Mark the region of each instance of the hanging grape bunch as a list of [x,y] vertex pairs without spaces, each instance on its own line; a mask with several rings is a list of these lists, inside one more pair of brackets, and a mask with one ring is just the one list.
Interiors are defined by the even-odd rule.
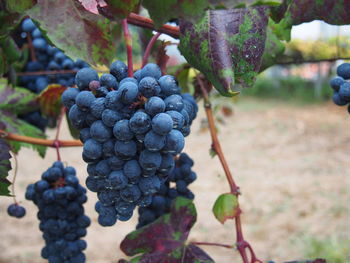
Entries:
[[39,227],[43,234],[46,246],[42,249],[41,255],[43,258],[48,259],[49,263],[63,262],[80,263],[85,263],[85,256],[82,252],[87,246],[86,242],[81,239],[87,233],[86,229],[90,224],[90,219],[84,213],[83,205],[87,200],[86,193],[86,189],[80,185],[74,167],[64,167],[62,162],[57,161],[46,171],[42,174],[42,178],[34,184],[30,184],[27,188],[26,193],[26,199],[31,200],[36,204],[39,209],[38,216],[40,223]]
[[[30,38],[34,51],[34,57],[30,56],[23,70],[25,72],[53,71],[62,70],[78,70],[85,67],[90,67],[87,63],[81,60],[73,61],[58,49],[48,44],[42,35],[42,32],[36,26],[30,18],[23,19],[21,26],[22,32],[20,32],[20,36],[16,38],[18,45],[22,45],[24,39]],[[19,77],[19,85],[26,88],[35,93],[40,93],[50,84],[59,84],[65,86],[74,86],[75,73],[59,73],[61,74],[28,75]],[[41,115],[40,111],[35,111],[24,114],[20,117],[29,123],[43,130],[44,130],[47,125],[47,120]]]
[[[176,197],[180,196],[185,197],[192,200],[194,199],[194,195],[188,187],[189,185],[197,179],[196,172],[192,171],[192,167],[194,163],[192,159],[185,153],[181,153],[176,161],[175,167],[168,177],[166,181],[160,185],[161,187],[157,194],[152,197],[152,202],[150,206],[146,207],[140,207],[138,211],[139,211],[139,222],[136,228],[139,228],[151,223],[161,216],[165,214],[170,212],[171,203]],[[174,187],[171,187],[171,183],[174,183]]]
[[[334,103],[339,106],[344,106],[350,103],[350,82],[346,81],[350,79],[350,63],[344,63],[337,67],[337,75],[339,76],[334,77],[330,82],[330,84],[333,89],[334,93],[332,98]],[[348,107],[348,111],[350,114],[350,104]]]
[[171,172],[175,165],[174,157],[183,150],[185,142],[184,137],[190,134],[190,126],[198,111],[197,105],[193,97],[189,94],[182,94],[177,82],[173,76],[167,75],[162,76],[159,67],[155,64],[150,63],[140,70],[136,71],[134,77],[127,77],[127,67],[122,61],[115,61],[110,68],[110,74],[104,74],[99,78],[97,72],[90,68],[85,68],[79,71],[76,76],[76,83],[78,88],[67,89],[62,95],[63,104],[69,108],[69,118],[72,124],[80,130],[80,138],[84,145],[82,154],[84,161],[88,163],[86,184],[89,190],[97,193],[100,202],[96,204],[96,209],[99,214],[98,222],[104,226],[113,226],[117,220],[126,221],[130,219],[136,206],[146,207],[152,203],[152,195],[159,191],[161,184]]

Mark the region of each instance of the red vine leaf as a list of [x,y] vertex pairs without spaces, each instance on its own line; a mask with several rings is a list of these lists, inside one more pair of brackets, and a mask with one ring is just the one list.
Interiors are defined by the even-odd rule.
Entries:
[[7,179],[8,173],[11,169],[11,165],[10,160],[11,157],[10,152],[10,146],[5,140],[1,139],[0,140],[0,196],[10,196],[10,192],[8,188],[11,184],[11,182]]
[[266,32],[266,28],[268,20],[268,11],[267,7],[254,7],[250,8],[246,8],[227,10],[210,10],[205,17],[195,24],[189,21],[180,20],[180,50],[190,64],[197,69],[201,71],[221,94],[225,96],[233,96],[239,93],[237,90],[238,86],[252,86],[259,71],[265,44]]
[[58,84],[50,84],[41,92],[38,98],[38,100],[40,107],[42,113],[47,116],[51,117],[56,118],[59,116],[62,103],[61,102],[61,95],[66,89],[66,87]]
[[168,42],[162,41],[162,42],[157,51],[156,62],[158,66],[159,66],[161,70],[163,75],[167,74],[166,73],[166,68],[167,62],[168,62],[170,58],[166,53],[166,47],[170,44],[169,40]]
[[74,59],[80,58],[91,64],[104,64],[109,65],[116,53],[116,36],[115,29],[117,25],[99,15],[94,14],[86,10],[82,4],[77,0],[38,0],[37,5],[30,9],[27,13],[40,24],[40,27],[45,30],[48,37],[57,47],[65,51],[67,55]]
[[[156,221],[140,229],[132,232],[125,237],[120,246],[122,251],[129,256],[137,256],[134,262],[132,259],[131,262],[150,263],[159,263],[163,262],[172,263],[181,263],[179,262],[194,263],[196,262],[211,263],[215,262],[201,249],[194,245],[187,245],[185,244],[190,231],[196,220],[196,210],[192,201],[182,197],[178,197],[173,203],[169,214],[164,215],[156,220]],[[126,261],[118,261],[121,262],[128,262]]]
[[228,219],[233,219],[240,213],[240,209],[239,209],[237,196],[234,195],[230,193],[224,193],[226,194],[221,194],[217,199],[213,207],[213,212],[218,221],[222,223],[222,224]]

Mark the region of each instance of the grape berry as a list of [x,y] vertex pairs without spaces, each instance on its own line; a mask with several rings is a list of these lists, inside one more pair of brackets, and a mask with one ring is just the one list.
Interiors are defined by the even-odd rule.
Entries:
[[69,118],[72,124],[80,130],[80,139],[84,143],[82,157],[88,164],[87,170],[89,175],[86,180],[86,185],[89,190],[96,192],[99,200],[96,205],[96,210],[99,214],[98,221],[103,226],[113,226],[117,220],[124,221],[130,219],[136,206],[144,207],[149,205],[152,200],[152,195],[159,191],[162,183],[171,173],[175,165],[174,157],[183,150],[185,142],[184,137],[190,133],[190,126],[198,111],[198,107],[193,97],[188,94],[181,94],[177,82],[173,76],[161,76],[160,68],[155,64],[149,63],[136,74],[137,78],[127,77],[127,66],[121,61],[112,62],[109,74],[103,74],[100,78],[95,70],[86,67],[76,74],[76,83],[79,89],[71,88],[67,89],[62,95],[62,102],[69,110]]
[[80,185],[74,167],[64,167],[62,162],[57,161],[46,171],[42,175],[41,179],[34,184],[30,184],[27,188],[26,193],[26,199],[31,200],[36,204],[39,209],[37,216],[40,221],[39,227],[42,232],[46,244],[41,252],[41,256],[49,261],[49,263],[59,263],[63,262],[78,263],[85,263],[85,255],[81,252],[86,249],[87,245],[85,241],[81,239],[87,233],[86,229],[90,224],[90,219],[84,213],[83,205],[87,200],[86,193],[86,189]]
[[25,216],[26,212],[25,208],[16,203],[13,204],[12,204],[8,207],[7,211],[9,216],[15,217],[17,218],[21,218]]

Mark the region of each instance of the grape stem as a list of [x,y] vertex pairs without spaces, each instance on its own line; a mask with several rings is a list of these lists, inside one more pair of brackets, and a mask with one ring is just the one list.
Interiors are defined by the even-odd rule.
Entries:
[[218,243],[208,242],[190,242],[190,244],[197,245],[213,246],[218,246],[230,249],[232,249],[235,247],[232,245]]
[[[236,195],[238,201],[238,197],[240,193],[239,188],[236,184],[234,180],[227,162],[221,147],[218,137],[215,122],[211,105],[208,93],[206,89],[202,80],[196,72],[196,78],[202,94],[204,101],[204,106],[207,118],[212,141],[212,148],[217,155],[220,161],[223,168],[232,194]],[[238,203],[236,209],[240,212],[238,212],[235,217],[236,241],[236,246],[241,256],[244,263],[262,263],[262,261],[257,258],[251,246],[244,238],[242,229],[241,218],[241,210]],[[248,258],[247,249],[250,253],[250,262]]]
[[28,33],[27,36],[27,40],[30,52],[32,62],[33,61],[37,61],[37,60],[34,47],[33,48],[32,39],[30,33]]
[[153,35],[148,44],[145,51],[142,62],[142,67],[144,67],[148,62],[148,61],[151,51],[157,40],[161,34],[160,32],[159,32],[154,35]]
[[13,179],[12,184],[12,191],[13,199],[15,204],[18,204],[16,199],[15,190],[15,184],[18,171],[18,162],[17,157],[15,153],[11,151],[12,155],[14,159],[14,163],[15,163]]
[[74,74],[78,72],[77,70],[56,70],[54,71],[45,71],[27,72],[19,72],[15,74],[18,76],[24,76],[41,75],[48,75],[65,74]]
[[56,147],[57,159],[59,161],[61,161],[60,150],[59,151],[60,146],[59,137],[62,124],[62,121],[66,111],[66,109],[65,107],[61,107],[61,109],[60,114],[58,118],[58,122],[56,132],[54,143],[55,149]]
[[132,49],[132,39],[131,35],[129,31],[127,19],[123,19],[122,22],[122,26],[124,34],[124,37],[127,51],[127,55],[128,73],[128,77],[133,77],[133,68]]
[[[12,133],[9,133],[3,130],[0,130],[0,137],[11,141],[16,141],[33,144],[36,145],[41,145],[51,147],[56,147],[55,144],[55,140],[50,140],[20,135]],[[80,147],[84,145],[78,140],[58,140],[57,142],[58,142],[60,147]]]

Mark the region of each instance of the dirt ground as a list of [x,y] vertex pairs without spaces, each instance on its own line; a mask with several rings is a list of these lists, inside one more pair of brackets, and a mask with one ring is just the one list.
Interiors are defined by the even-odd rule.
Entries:
[[[225,153],[236,180],[242,191],[241,202],[243,213],[243,227],[246,238],[253,246],[258,256],[265,262],[272,259],[278,262],[305,258],[306,240],[312,239],[349,238],[350,230],[349,226],[350,174],[349,160],[350,146],[350,118],[345,108],[340,108],[330,103],[304,106],[271,101],[260,101],[243,98],[235,107],[235,114],[226,120],[226,125],[221,125],[219,135]],[[55,152],[50,148],[44,160],[28,149],[23,149],[19,155],[19,169],[17,187],[18,198],[27,209],[27,216],[20,220],[8,217],[6,207],[13,201],[9,198],[1,198],[0,207],[0,263],[41,263],[40,250],[43,244],[36,217],[37,209],[31,202],[24,200],[25,186],[38,179],[41,174],[55,159]],[[233,244],[235,235],[233,221],[220,225],[211,212],[212,205],[219,194],[229,191],[223,171],[217,158],[212,159],[209,155],[210,139],[209,133],[201,131],[200,124],[204,114],[201,112],[187,141],[186,151],[195,161],[194,168],[198,175],[198,179],[191,187],[196,195],[195,203],[198,211],[197,222],[190,235],[190,240],[216,242]],[[89,200],[86,205],[87,211],[93,222],[86,238],[88,242],[87,262],[100,263],[111,263],[124,256],[118,248],[120,242],[127,233],[134,229],[137,219],[136,215],[127,223],[118,223],[114,227],[104,228],[98,225],[94,205],[96,198],[95,194],[89,192]],[[81,159],[81,149],[77,148],[62,149],[63,160],[77,169],[79,177],[83,183],[86,176],[85,165]],[[213,247],[203,247],[217,263],[241,262],[236,251]],[[66,128],[61,138],[69,138]]]

